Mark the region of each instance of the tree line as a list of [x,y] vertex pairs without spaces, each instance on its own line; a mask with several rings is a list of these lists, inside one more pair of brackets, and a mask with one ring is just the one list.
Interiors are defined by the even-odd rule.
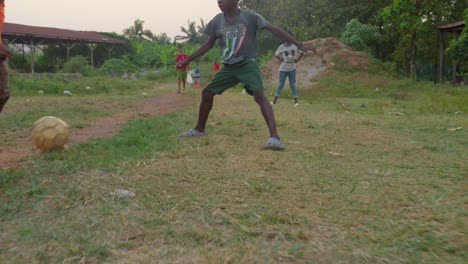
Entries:
[[[275,0],[273,5],[271,0],[240,0],[241,7],[253,10],[261,14],[272,23],[290,31],[299,39],[308,40],[323,37],[336,37],[356,49],[368,52],[377,59],[394,63],[399,71],[408,76],[431,79],[435,70],[438,51],[437,45],[438,35],[433,25],[435,25],[460,21],[468,18],[468,0],[324,0]],[[467,62],[468,46],[466,28],[456,43],[453,39],[447,40],[451,57],[456,58],[466,67]],[[266,48],[272,41],[265,36],[261,45]]]
[[[326,37],[335,37],[355,49],[366,52],[377,59],[390,63],[403,74],[416,78],[433,79],[438,57],[438,36],[435,25],[468,19],[468,0],[320,0],[239,0],[242,8],[253,10],[259,13],[272,23],[289,31],[299,40],[309,40]],[[116,47],[110,52],[98,44],[95,54],[95,65],[101,67],[112,57],[112,61],[108,65],[131,64],[133,68],[167,68],[173,66],[173,55],[176,50],[176,43],[184,43],[184,50],[188,53],[194,50],[207,39],[203,33],[205,22],[188,21],[186,26],[181,26],[180,30],[181,34],[172,39],[165,33],[156,34],[145,28],[142,20],[136,19],[134,23],[122,31],[122,34],[104,33],[114,37],[128,40],[130,45],[126,47]],[[36,64],[40,71],[49,71],[62,68],[66,52],[64,47],[51,46],[44,49]],[[465,72],[468,60],[468,40],[466,28],[456,42],[453,38],[447,38],[447,50],[448,58],[455,58]],[[259,38],[259,48],[261,57],[268,58],[281,42],[271,34],[261,31]],[[75,46],[72,53],[86,58],[90,51],[84,44]],[[200,60],[211,61],[217,58],[218,52],[214,49]],[[27,57],[16,57],[12,64],[28,64]]]

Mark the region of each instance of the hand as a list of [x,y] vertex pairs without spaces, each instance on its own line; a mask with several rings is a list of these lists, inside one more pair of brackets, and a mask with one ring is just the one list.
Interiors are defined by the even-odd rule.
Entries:
[[9,59],[11,59],[13,57],[13,53],[12,53],[6,48],[4,46],[0,46],[0,57],[5,57]]
[[305,44],[303,41],[299,47],[299,49],[305,52],[306,54],[308,51],[312,51],[315,54],[317,54],[317,50],[316,50],[315,46],[314,46],[310,44]]
[[179,70],[183,67],[189,64],[191,62],[187,59],[184,59],[184,60],[176,64],[176,69]]

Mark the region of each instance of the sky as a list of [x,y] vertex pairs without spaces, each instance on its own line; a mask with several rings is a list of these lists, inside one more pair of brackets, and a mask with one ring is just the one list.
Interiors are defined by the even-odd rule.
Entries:
[[144,29],[150,30],[157,35],[165,33],[172,38],[177,35],[182,35],[180,27],[188,28],[188,21],[194,21],[199,26],[201,18],[207,23],[217,14],[221,12],[218,7],[216,0],[5,0],[5,21],[10,23],[75,30],[106,32],[115,32],[121,34],[124,29],[130,27],[136,19],[144,20]]

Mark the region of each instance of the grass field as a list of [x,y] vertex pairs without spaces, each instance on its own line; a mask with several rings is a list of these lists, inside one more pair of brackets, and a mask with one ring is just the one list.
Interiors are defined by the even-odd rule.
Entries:
[[[113,138],[95,139],[72,146],[69,151],[46,154],[21,161],[19,169],[0,170],[0,263],[466,263],[468,259],[467,219],[468,129],[466,88],[443,86],[417,87],[423,85],[407,81],[378,82],[376,78],[364,78],[355,86],[362,91],[355,96],[342,92],[326,77],[315,88],[302,91],[301,106],[294,108],[292,99],[282,97],[274,108],[280,134],[287,147],[285,151],[265,151],[260,148],[269,135],[254,100],[235,89],[217,98],[208,123],[206,138],[181,139],[177,136],[195,124],[199,94],[191,90],[187,96],[193,98],[193,106],[171,114],[133,119]],[[175,91],[174,84],[139,85],[134,91],[116,96],[105,94],[76,96],[67,98],[50,96],[16,97],[8,105],[13,111],[0,115],[1,145],[11,147],[25,142],[31,122],[43,115],[58,112],[75,127],[86,126],[91,119],[131,110],[141,99],[140,93],[144,91],[152,96]],[[137,194],[133,199],[118,199],[109,194],[116,189],[127,189]],[[340,76],[336,84],[350,83],[352,76]],[[377,82],[382,95],[373,95]],[[328,85],[332,94],[324,94]],[[452,89],[447,93],[435,89]]]

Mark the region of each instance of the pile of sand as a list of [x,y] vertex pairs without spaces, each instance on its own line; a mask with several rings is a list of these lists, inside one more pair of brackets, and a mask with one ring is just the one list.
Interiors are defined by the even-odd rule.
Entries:
[[[301,85],[304,88],[310,87],[321,75],[332,71],[334,67],[340,67],[340,69],[346,69],[360,71],[366,71],[369,64],[369,60],[367,55],[363,53],[354,51],[348,46],[342,43],[335,38],[323,38],[304,42],[307,44],[311,44],[316,48],[317,54],[311,52],[307,53],[297,65],[297,80]],[[272,58],[269,62],[265,63],[262,67],[262,72],[265,82],[278,82],[278,68],[280,63],[276,58]]]

